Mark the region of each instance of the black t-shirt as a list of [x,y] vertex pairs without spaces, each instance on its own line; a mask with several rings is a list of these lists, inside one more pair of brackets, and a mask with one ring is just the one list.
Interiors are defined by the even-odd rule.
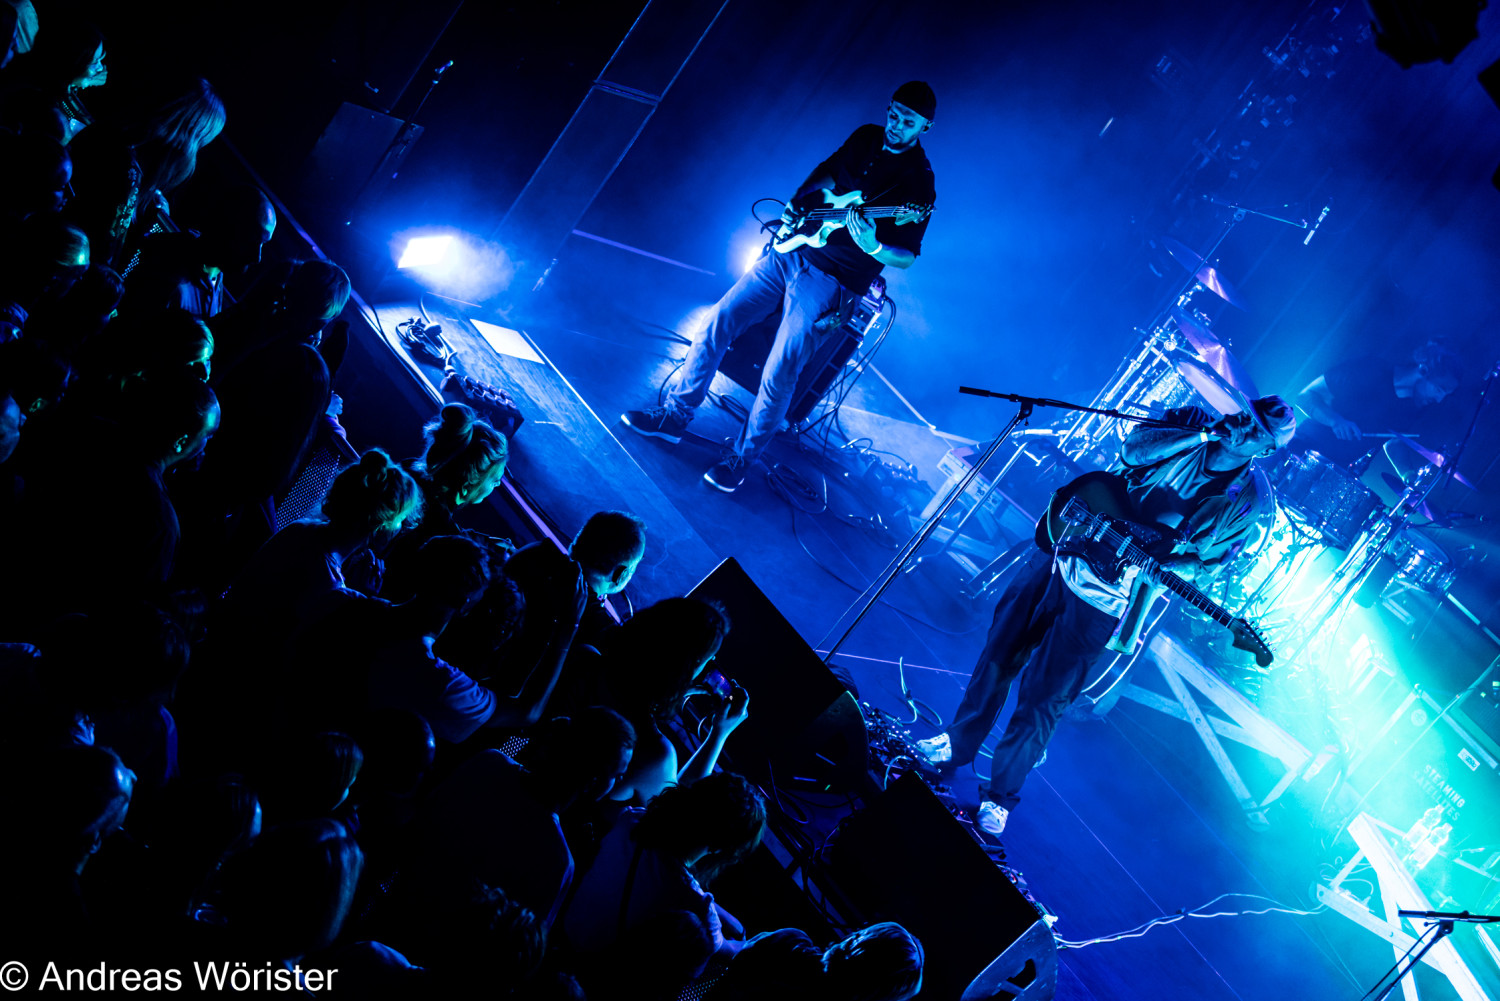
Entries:
[[[1397,397],[1395,387],[1395,363],[1373,359],[1351,359],[1332,366],[1323,375],[1335,411],[1358,426],[1364,434],[1390,432],[1419,434],[1426,426],[1425,415],[1414,399]],[[1341,464],[1351,463],[1368,450],[1383,444],[1383,439],[1344,441],[1337,438],[1331,429],[1315,421],[1307,421],[1298,428],[1296,448],[1301,451],[1314,450]]]
[[1323,375],[1332,399],[1333,409],[1355,423],[1365,432],[1411,431],[1410,427],[1396,426],[1415,419],[1418,408],[1413,398],[1398,398],[1395,388],[1395,367],[1392,363],[1354,359],[1334,365]]
[[[936,202],[933,170],[919,143],[898,154],[884,151],[884,129],[878,124],[860,126],[835,153],[821,164],[815,174],[832,178],[836,195],[859,189],[864,195],[864,204],[876,206],[914,204],[931,206]],[[835,230],[823,248],[803,247],[800,252],[816,267],[837,278],[846,288],[863,295],[884,265],[856,245],[845,228]],[[892,217],[875,219],[877,237],[882,244],[908,250],[919,255],[928,220],[898,226]]]

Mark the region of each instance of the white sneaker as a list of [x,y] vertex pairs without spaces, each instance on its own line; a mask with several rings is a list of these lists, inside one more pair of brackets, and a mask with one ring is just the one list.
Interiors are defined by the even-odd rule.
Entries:
[[934,737],[917,741],[915,747],[931,766],[937,767],[951,762],[953,757],[950,736],[946,733],[942,733]]
[[976,821],[979,827],[990,834],[997,835],[1003,833],[1008,819],[1009,811],[997,803],[990,801],[981,801],[976,814]]

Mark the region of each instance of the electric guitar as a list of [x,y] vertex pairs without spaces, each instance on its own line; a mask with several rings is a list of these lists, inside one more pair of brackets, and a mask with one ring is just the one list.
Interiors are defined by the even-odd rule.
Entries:
[[1245,620],[1232,615],[1183,578],[1162,568],[1161,561],[1169,555],[1178,538],[1162,527],[1138,523],[1139,513],[1129,496],[1123,478],[1108,472],[1087,472],[1055,492],[1045,513],[1039,520],[1034,539],[1045,552],[1082,558],[1103,583],[1120,584],[1129,566],[1152,570],[1161,585],[1233,632],[1233,646],[1253,654],[1259,667],[1268,667],[1274,660],[1273,652],[1256,628]]
[[857,189],[838,196],[826,189],[816,189],[792,200],[788,205],[794,215],[793,221],[782,225],[773,237],[772,246],[776,251],[785,253],[803,246],[823,247],[834,231],[844,227],[848,209],[860,206],[866,219],[899,216],[897,224],[902,225],[923,220],[932,212],[932,206],[915,204],[863,206],[864,194]]

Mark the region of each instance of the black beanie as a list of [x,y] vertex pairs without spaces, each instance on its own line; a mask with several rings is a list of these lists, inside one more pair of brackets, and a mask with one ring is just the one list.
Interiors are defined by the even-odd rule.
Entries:
[[936,101],[935,93],[927,83],[922,81],[910,81],[900,86],[892,96],[892,101],[904,105],[925,118],[931,120],[935,117]]

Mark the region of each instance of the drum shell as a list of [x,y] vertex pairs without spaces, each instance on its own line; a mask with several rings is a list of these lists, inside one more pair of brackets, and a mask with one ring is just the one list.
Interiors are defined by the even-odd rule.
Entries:
[[1349,470],[1335,463],[1315,450],[1300,454],[1290,454],[1272,478],[1281,504],[1322,536],[1325,542],[1335,548],[1346,549],[1357,539],[1371,516],[1381,505],[1380,499]]

